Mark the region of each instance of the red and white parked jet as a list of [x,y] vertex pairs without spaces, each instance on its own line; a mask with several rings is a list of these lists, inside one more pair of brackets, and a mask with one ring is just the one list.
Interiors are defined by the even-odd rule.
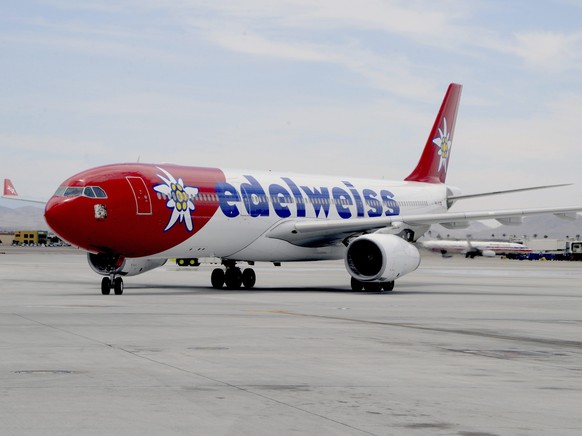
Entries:
[[214,288],[254,287],[256,278],[253,268],[239,269],[239,263],[304,261],[344,259],[353,290],[393,290],[395,280],[419,267],[420,255],[412,243],[434,223],[452,224],[481,219],[509,219],[531,214],[578,212],[582,207],[547,208],[473,212],[447,212],[456,200],[485,194],[462,196],[457,189],[445,184],[462,85],[450,84],[417,166],[404,181],[392,181],[209,168],[161,164],[119,164],[102,166],[79,173],[64,181],[46,205],[45,216],[47,223],[61,238],[87,251],[89,264],[98,273],[104,275],[101,288],[103,294],[123,292],[123,277],[140,274],[164,264],[168,258],[188,259],[194,264],[199,258],[216,257],[222,259],[223,268],[215,268],[210,280]]
[[16,197],[19,195],[18,194],[12,183],[10,179],[4,179],[4,185],[3,196],[8,198],[12,197]]

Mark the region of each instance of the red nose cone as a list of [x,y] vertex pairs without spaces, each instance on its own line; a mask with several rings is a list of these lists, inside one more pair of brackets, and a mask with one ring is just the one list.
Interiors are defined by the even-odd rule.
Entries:
[[45,219],[53,231],[63,239],[85,250],[120,255],[128,258],[150,256],[165,252],[192,237],[203,228],[218,209],[216,183],[225,180],[224,174],[218,169],[195,168],[170,165],[120,164],[95,168],[78,174],[65,181],[55,196],[50,199],[45,209]]
[[44,214],[46,222],[55,233],[64,240],[74,245],[87,250],[95,251],[95,247],[92,246],[89,239],[87,229],[84,223],[87,223],[89,218],[86,213],[86,207],[82,207],[81,203],[89,199],[81,197],[72,198],[62,197],[52,197],[46,205]]
[[63,237],[61,233],[62,227],[60,224],[59,214],[56,210],[58,206],[55,201],[54,196],[46,203],[44,214],[45,220],[51,229],[58,235],[62,238]]

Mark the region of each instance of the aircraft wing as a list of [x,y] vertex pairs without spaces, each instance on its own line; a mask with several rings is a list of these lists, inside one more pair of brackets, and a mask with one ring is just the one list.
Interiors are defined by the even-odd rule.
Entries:
[[267,232],[266,237],[283,240],[299,246],[313,246],[331,244],[340,242],[349,237],[372,232],[382,228],[403,226],[408,225],[412,226],[438,224],[442,224],[490,219],[505,219],[540,214],[570,214],[582,211],[582,206],[577,207],[514,209],[496,211],[448,212],[431,214],[395,216],[372,218],[364,218],[348,220],[300,220],[286,221],[277,225]]

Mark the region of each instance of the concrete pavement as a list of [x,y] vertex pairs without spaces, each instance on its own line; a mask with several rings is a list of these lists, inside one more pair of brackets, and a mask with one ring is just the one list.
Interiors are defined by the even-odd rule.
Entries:
[[124,296],[100,295],[100,278],[89,269],[84,254],[72,249],[0,248],[0,435],[79,435],[83,434],[136,435],[182,434],[205,435],[482,435],[573,435],[582,433],[582,264],[507,261],[500,259],[444,259],[426,253],[419,270],[398,281],[393,294],[356,293],[349,290],[349,277],[341,262],[286,264],[279,268],[257,264],[257,287],[250,291],[213,290],[209,285],[211,268],[188,269],[169,265],[137,277],[126,278]]

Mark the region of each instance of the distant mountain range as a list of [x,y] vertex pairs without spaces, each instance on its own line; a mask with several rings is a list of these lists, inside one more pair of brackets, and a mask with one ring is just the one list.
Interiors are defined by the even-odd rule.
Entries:
[[[545,237],[559,239],[582,235],[582,219],[572,221],[558,218],[552,215],[526,217],[523,224],[516,226],[510,226],[504,225],[494,228],[489,227],[481,222],[475,222],[467,229],[450,230],[438,225],[432,226],[430,232],[424,236],[435,239],[439,236],[444,239],[466,239],[468,234],[472,239],[508,239],[513,236],[522,239],[526,234],[528,238],[536,239]],[[14,209],[0,206],[0,231],[31,230],[48,230],[48,226],[44,220],[42,208],[27,206]]]
[[26,206],[14,209],[0,206],[0,231],[33,230],[48,230],[48,226],[45,221],[43,214],[44,210],[42,208],[30,206]]

